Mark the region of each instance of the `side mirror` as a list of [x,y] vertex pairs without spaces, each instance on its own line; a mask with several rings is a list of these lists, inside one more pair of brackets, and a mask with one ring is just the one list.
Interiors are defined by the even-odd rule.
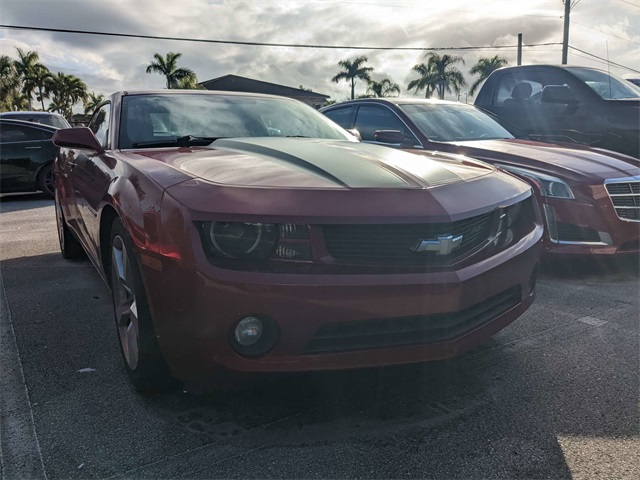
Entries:
[[541,92],[540,102],[559,104],[574,105],[578,103],[578,99],[573,94],[568,86],[564,85],[546,85]]
[[389,144],[404,144],[404,134],[397,130],[377,130],[374,132],[374,136],[377,142]]
[[52,142],[59,147],[65,147],[79,149],[95,150],[99,155],[105,151],[96,138],[92,131],[86,127],[73,127],[75,128],[60,129],[55,132],[52,138]]
[[360,132],[356,129],[346,129],[347,132],[354,136],[357,140],[361,142],[362,140],[362,138]]

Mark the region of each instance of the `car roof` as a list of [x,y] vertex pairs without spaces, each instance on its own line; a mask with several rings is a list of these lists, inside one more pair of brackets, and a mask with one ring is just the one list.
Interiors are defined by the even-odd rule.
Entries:
[[352,100],[348,100],[343,102],[330,105],[321,109],[321,111],[327,110],[333,107],[354,104],[370,102],[377,103],[387,103],[399,105],[412,104],[429,104],[452,105],[467,105],[472,108],[475,105],[462,103],[454,101],[435,99],[429,99],[417,97],[377,97],[375,98],[361,98]]
[[27,121],[28,120],[21,120],[8,118],[4,118],[0,116],[0,124],[9,124],[17,126],[22,126],[31,128],[35,128],[51,132],[55,132],[59,128],[48,125],[40,123]]
[[123,96],[146,95],[199,95],[230,96],[250,97],[261,98],[275,98],[291,100],[296,100],[289,97],[258,93],[215,90],[206,90],[188,89],[184,90],[178,89],[163,89],[159,90],[127,90],[114,92],[112,96]]
[[0,112],[0,117],[11,116],[52,116],[64,118],[60,114],[52,112],[40,111],[7,111],[5,112]]

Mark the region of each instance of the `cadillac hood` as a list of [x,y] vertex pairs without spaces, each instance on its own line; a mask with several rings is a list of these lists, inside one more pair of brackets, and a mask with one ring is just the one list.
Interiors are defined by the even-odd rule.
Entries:
[[640,174],[640,161],[620,153],[573,144],[550,144],[533,141],[519,140],[484,140],[455,143],[463,148],[464,154],[492,162],[503,162],[510,165],[533,168],[541,171],[559,175],[583,183],[601,183],[605,179],[635,176]]
[[529,186],[511,176],[500,172],[490,165],[458,155],[428,153],[418,155],[381,146],[347,142],[301,138],[219,139],[206,148],[165,150],[146,153],[184,173],[188,173],[191,179],[169,188],[166,192],[183,205],[198,211],[250,215],[299,216],[325,218],[373,217],[378,221],[398,221],[415,217],[450,220],[488,211],[500,205],[510,204],[531,194]]

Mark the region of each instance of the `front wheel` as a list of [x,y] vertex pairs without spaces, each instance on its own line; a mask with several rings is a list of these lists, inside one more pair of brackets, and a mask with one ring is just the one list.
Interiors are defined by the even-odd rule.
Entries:
[[113,223],[111,231],[110,254],[111,272],[110,279],[117,331],[122,355],[129,378],[136,388],[142,392],[155,392],[168,390],[176,385],[162,356],[153,327],[149,308],[136,256],[132,248],[132,240],[117,217]]
[[54,198],[54,184],[52,164],[50,163],[41,168],[39,173],[37,182],[38,186],[38,189],[42,191],[46,196],[50,198]]
[[66,259],[76,259],[84,257],[84,251],[79,241],[74,237],[66,223],[57,192],[54,194],[55,200],[55,207],[57,230],[61,254]]

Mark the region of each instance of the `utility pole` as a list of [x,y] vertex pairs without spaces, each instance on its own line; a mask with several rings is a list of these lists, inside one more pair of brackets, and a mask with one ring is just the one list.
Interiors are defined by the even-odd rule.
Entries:
[[522,65],[522,39],[523,41],[522,33],[518,33],[518,39],[517,58],[517,65]]
[[570,18],[571,2],[573,0],[563,0],[565,8],[564,11],[564,25],[563,36],[562,59],[562,64],[565,65],[567,64],[568,51],[569,33]]

